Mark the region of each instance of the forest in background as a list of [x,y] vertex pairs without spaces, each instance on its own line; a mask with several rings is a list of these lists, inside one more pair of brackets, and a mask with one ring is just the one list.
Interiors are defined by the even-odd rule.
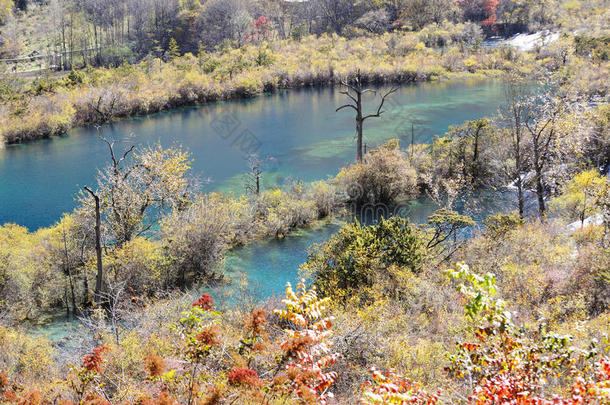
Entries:
[[0,53],[4,58],[28,57],[53,53],[65,55],[56,62],[58,69],[68,70],[86,65],[117,65],[125,61],[136,62],[148,56],[167,60],[174,52],[198,54],[202,48],[207,51],[214,51],[220,46],[240,46],[254,42],[293,39],[297,40],[307,36],[334,33],[347,38],[376,35],[397,30],[418,31],[429,25],[469,23],[474,36],[481,31],[485,36],[532,32],[544,29],[575,29],[586,27],[592,32],[603,26],[603,19],[607,9],[605,2],[506,0],[370,0],[366,1],[340,0],[319,0],[297,1],[273,0],[53,0],[44,1],[29,0],[2,0],[0,7],[0,18],[4,25],[2,29]]

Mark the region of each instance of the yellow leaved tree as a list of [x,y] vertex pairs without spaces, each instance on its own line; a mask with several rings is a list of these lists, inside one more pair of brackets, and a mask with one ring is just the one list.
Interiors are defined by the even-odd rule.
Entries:
[[309,403],[313,401],[322,404],[326,404],[328,398],[332,398],[333,394],[328,390],[339,376],[336,372],[325,370],[336,362],[341,355],[332,352],[327,341],[331,334],[333,317],[322,317],[329,303],[329,298],[319,299],[314,288],[307,290],[306,284],[302,281],[297,284],[296,292],[287,282],[286,297],[283,302],[286,308],[274,311],[281,318],[290,322],[290,327],[284,330],[287,337],[280,345],[289,360],[285,367],[286,376],[293,391],[301,399]]

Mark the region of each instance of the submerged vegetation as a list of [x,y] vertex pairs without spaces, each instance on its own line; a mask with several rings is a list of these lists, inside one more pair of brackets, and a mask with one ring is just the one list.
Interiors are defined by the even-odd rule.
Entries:
[[[610,119],[608,80],[607,2],[480,0],[436,0],[356,2],[343,0],[276,3],[250,0],[141,2],[53,1],[47,3],[0,1],[0,21],[5,24],[0,51],[6,56],[19,56],[19,44],[11,44],[6,30],[33,10],[52,10],[61,21],[54,43],[63,75],[43,75],[30,82],[9,71],[1,83],[1,142],[14,143],[59,134],[72,126],[99,123],[184,105],[254,95],[279,88],[342,83],[356,113],[358,145],[355,161],[327,180],[308,183],[293,181],[269,188],[261,159],[252,155],[243,194],[203,193],[190,173],[193,156],[181,147],[119,147],[105,138],[109,153],[108,166],[76,195],[76,208],[50,227],[32,231],[15,224],[0,225],[0,403],[21,404],[406,404],[605,404],[610,402]],[[475,74],[496,76],[503,83],[504,104],[498,115],[457,124],[427,144],[401,144],[394,138],[365,152],[362,147],[364,117],[359,101],[366,85],[442,79]],[[341,220],[341,228],[326,241],[310,248],[294,288],[289,281],[282,300],[268,296],[263,302],[239,292],[230,304],[217,302],[214,286],[229,284],[237,293],[244,287],[224,274],[226,253],[257,240],[279,240],[297,230],[331,218]],[[558,37],[527,52],[508,47],[482,47],[484,35],[517,33],[526,27],[560,30]],[[60,313],[78,324],[69,338],[54,342],[29,330]],[[433,201],[435,208],[422,224],[409,221],[409,209],[416,199]],[[510,195],[512,207],[491,213],[480,207],[482,194],[494,199]],[[90,52],[72,52],[77,41],[93,46]],[[383,118],[382,102],[370,117]],[[590,23],[590,31],[574,31]]]

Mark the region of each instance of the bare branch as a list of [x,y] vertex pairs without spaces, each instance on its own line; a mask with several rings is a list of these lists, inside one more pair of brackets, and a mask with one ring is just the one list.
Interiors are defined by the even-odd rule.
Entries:
[[123,155],[119,160],[118,163],[119,164],[126,159],[127,156],[135,149],[135,145],[132,145]]
[[356,103],[358,102],[357,99],[350,94],[349,91],[341,91],[340,94],[346,95],[348,97],[353,101]]
[[87,186],[82,187],[94,197],[94,198],[98,196]]
[[364,117],[363,117],[362,121],[364,121],[369,118],[378,117],[379,117],[385,112],[382,109],[385,103],[386,98],[397,91],[399,89],[395,88],[393,88],[385,94],[382,98],[381,102],[375,114],[371,114]]
[[336,109],[336,112],[340,112],[339,111],[346,108],[350,108],[350,107],[357,111],[357,107],[351,104],[348,104],[344,105]]
[[118,165],[115,155],[114,150],[114,142],[111,142],[103,136],[99,135],[99,138],[103,141],[108,145],[111,156],[112,162],[113,162],[113,166],[115,169]]

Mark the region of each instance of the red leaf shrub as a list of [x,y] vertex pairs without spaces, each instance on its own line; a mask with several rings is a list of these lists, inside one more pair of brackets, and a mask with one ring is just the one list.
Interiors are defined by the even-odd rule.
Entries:
[[101,372],[101,367],[103,363],[102,355],[105,351],[109,351],[111,349],[107,346],[99,346],[93,350],[90,354],[86,355],[83,359],[82,367],[86,370],[96,372]]
[[191,305],[194,307],[198,307],[204,310],[213,310],[214,308],[215,303],[211,295],[207,294],[204,293],[198,300]]
[[260,380],[258,375],[255,371],[248,368],[234,368],[228,375],[228,380],[231,385],[239,386],[238,385],[253,387],[260,385]]
[[422,389],[418,384],[392,370],[382,373],[373,367],[371,368],[372,380],[364,384],[364,390],[361,400],[363,405],[376,404],[408,404],[406,403],[433,405],[438,403],[440,394],[429,394]]

